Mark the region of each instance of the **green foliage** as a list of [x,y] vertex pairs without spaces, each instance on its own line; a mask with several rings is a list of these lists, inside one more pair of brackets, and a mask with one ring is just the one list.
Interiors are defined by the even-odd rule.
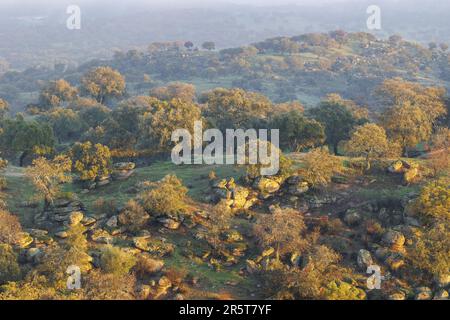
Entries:
[[132,254],[125,251],[117,247],[109,246],[103,249],[100,259],[100,266],[104,272],[120,276],[128,274],[133,266],[136,264],[136,258]]
[[0,243],[0,285],[5,283],[9,281],[15,281],[19,280],[21,273],[20,267],[19,267],[17,254],[13,250],[11,246],[7,244]]
[[3,131],[0,137],[0,150],[6,155],[12,156],[21,151],[20,164],[22,167],[25,157],[36,152],[37,149],[53,148],[55,142],[52,128],[47,123],[39,123],[35,121],[26,121],[22,116],[18,116],[14,119],[7,119],[3,121],[2,126]]
[[340,141],[349,139],[351,131],[358,122],[346,105],[339,101],[332,100],[328,100],[320,103],[318,107],[311,109],[311,113],[314,118],[322,124],[325,128],[326,142],[332,147],[335,154],[338,152],[338,145]]
[[284,113],[280,115],[276,115],[271,122],[271,127],[280,130],[280,147],[293,151],[298,152],[306,148],[314,147],[322,144],[325,140],[325,133],[322,125],[316,121],[307,119],[302,112],[294,110],[287,113]]
[[346,282],[340,281],[331,281],[327,286],[324,291],[324,295],[325,299],[330,300],[366,300],[366,294],[363,290],[356,287]]
[[58,138],[60,142],[67,141],[72,141],[80,136],[83,129],[84,125],[78,114],[71,109],[59,108],[55,108],[50,112],[48,113],[42,118],[50,123],[53,129],[54,134]]

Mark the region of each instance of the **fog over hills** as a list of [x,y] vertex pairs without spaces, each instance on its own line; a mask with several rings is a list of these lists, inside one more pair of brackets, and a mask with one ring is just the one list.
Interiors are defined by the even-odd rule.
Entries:
[[[45,0],[31,1],[27,0],[13,1],[8,0],[0,2],[0,61],[7,62],[12,69],[22,69],[39,64],[50,66],[59,62],[78,64],[89,59],[110,57],[115,49],[145,48],[149,43],[156,41],[191,40],[198,46],[204,41],[215,41],[218,49],[243,45],[275,36],[290,36],[308,32],[325,32],[337,29],[343,29],[347,31],[368,31],[366,24],[367,17],[366,8],[373,2],[346,0],[324,0],[320,1],[290,0],[275,1],[271,0],[225,0],[219,1],[197,0],[184,1],[134,0],[125,2],[96,0],[92,1],[57,1]],[[445,14],[450,10],[450,2],[433,0],[425,3],[414,0],[385,1],[377,2],[381,9],[382,29],[375,32],[377,36],[385,37],[397,32],[407,39],[427,43],[431,41],[450,42],[450,25]],[[78,4],[81,9],[82,30],[67,30],[66,21],[69,16],[66,12],[68,4]]]

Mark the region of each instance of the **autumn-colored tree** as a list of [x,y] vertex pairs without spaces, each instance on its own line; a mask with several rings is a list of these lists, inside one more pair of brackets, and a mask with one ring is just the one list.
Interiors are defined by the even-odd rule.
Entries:
[[121,96],[124,92],[126,84],[123,76],[117,71],[109,67],[98,67],[91,70],[81,79],[82,89],[88,94],[94,98],[100,103],[103,104],[107,98],[113,97],[117,97]]
[[108,147],[100,144],[93,145],[90,141],[83,143],[78,142],[74,144],[69,154],[71,159],[74,172],[77,173],[81,181],[94,181],[98,178],[108,176],[112,170],[111,154]]
[[428,155],[428,161],[426,162],[426,166],[431,169],[434,177],[437,177],[442,174],[448,173],[450,170],[450,128],[438,128],[436,132],[433,135],[431,141],[431,151]]
[[22,229],[21,225],[19,221],[18,217],[10,213],[4,209],[0,209],[0,243],[10,244],[11,245],[15,245],[19,239]]
[[420,107],[412,105],[408,102],[406,102],[402,105],[395,105],[385,110],[382,116],[382,124],[386,131],[389,138],[401,145],[403,153],[407,155],[408,148],[415,147],[418,143],[429,140],[432,130],[432,124],[429,120],[429,118],[424,111]]
[[140,138],[138,142],[138,145],[143,148],[155,148],[157,151],[162,152],[169,151],[173,145],[171,138],[174,131],[178,129],[186,129],[192,134],[193,132],[194,122],[201,119],[201,112],[198,105],[178,99],[173,99],[170,101],[161,101],[155,104],[152,110],[144,113],[140,120]]
[[77,89],[71,86],[67,81],[61,79],[54,81],[49,81],[45,87],[41,91],[39,98],[39,107],[44,110],[48,110],[57,107],[62,107],[65,102],[69,102],[75,99],[78,93]]
[[406,81],[400,78],[386,79],[383,84],[377,89],[377,93],[383,105],[388,108],[392,108],[394,106],[403,106],[408,105],[412,107],[416,107],[423,111],[425,116],[431,124],[434,124],[435,120],[446,113],[445,102],[445,96],[446,92],[445,88],[437,87],[426,87],[418,83]]
[[302,167],[298,171],[305,179],[311,186],[316,187],[324,186],[331,182],[331,179],[334,174],[342,173],[344,169],[341,161],[338,157],[331,155],[326,148],[317,148],[312,150],[305,155],[302,160]]
[[174,99],[174,98],[183,100],[184,101],[191,102],[195,100],[196,94],[196,89],[194,85],[187,83],[175,82],[167,85],[168,86],[154,88],[150,91],[150,95],[155,97],[161,100],[166,100],[168,101]]
[[418,215],[426,220],[439,221],[450,221],[450,182],[449,178],[442,177],[444,178],[429,182],[426,186],[423,187],[419,196],[412,205],[412,210],[418,214]]
[[351,275],[350,270],[340,265],[341,256],[333,250],[323,245],[315,244],[316,240],[311,240],[309,245],[303,254],[302,265],[299,267],[291,267],[283,266],[274,270],[265,271],[262,275],[266,286],[264,291],[271,295],[268,297],[279,299],[325,299],[329,297],[329,286],[332,281],[342,281]]
[[366,170],[370,170],[371,166],[371,161],[375,158],[384,156],[388,150],[388,141],[385,130],[381,127],[373,123],[368,123],[364,125],[357,127],[352,134],[351,139],[346,143],[345,148],[348,153],[352,155],[364,157],[366,162]]
[[290,111],[290,112],[275,116],[271,123],[272,128],[280,130],[280,145],[282,148],[286,148],[292,151],[298,152],[303,149],[317,146],[321,144],[325,141],[325,135],[323,126],[315,120],[307,119],[304,114],[298,111]]
[[32,165],[26,169],[26,176],[30,179],[38,193],[38,197],[44,199],[44,210],[48,208],[53,202],[60,192],[61,183],[66,183],[71,181],[71,174],[70,176],[72,162],[68,157],[59,155],[52,160],[48,160],[42,157],[35,159]]
[[239,129],[252,128],[255,121],[266,119],[268,114],[272,108],[272,104],[270,100],[261,94],[252,92],[248,92],[241,89],[229,89],[217,88],[212,91],[207,93],[202,96],[201,101],[208,104],[204,114],[216,128],[223,130],[233,128]]
[[298,211],[293,209],[280,209],[269,215],[261,215],[254,227],[254,232],[261,246],[265,248],[272,245],[276,251],[276,258],[279,261],[281,255],[294,252],[301,253],[306,248],[307,244],[303,234],[306,228],[302,214]]

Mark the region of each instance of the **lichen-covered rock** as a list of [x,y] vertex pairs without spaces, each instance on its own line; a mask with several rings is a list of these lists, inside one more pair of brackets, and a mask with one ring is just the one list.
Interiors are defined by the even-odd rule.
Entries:
[[383,239],[382,239],[385,244],[389,246],[392,250],[401,252],[405,249],[403,247],[404,245],[406,240],[404,235],[401,232],[393,230],[389,230],[384,234]]
[[84,215],[82,212],[78,211],[73,211],[75,212],[71,212],[69,216],[68,215],[67,225],[71,226],[78,225],[83,220],[84,216]]
[[367,267],[373,264],[373,260],[371,254],[368,250],[362,249],[360,249],[358,253],[357,259],[357,263],[361,270],[362,269],[363,271],[367,270]]
[[406,300],[406,294],[402,291],[397,291],[393,293],[392,293],[388,296],[388,300]]
[[272,194],[276,192],[280,189],[280,182],[273,179],[271,179],[267,177],[258,177],[254,182],[253,187],[259,191],[264,194]]
[[114,239],[113,238],[106,230],[100,229],[95,229],[93,230],[92,231],[90,237],[92,241],[99,243],[108,244],[112,244]]
[[16,245],[17,247],[22,249],[27,248],[32,244],[34,240],[29,233],[23,232],[21,232],[18,237],[16,241]]

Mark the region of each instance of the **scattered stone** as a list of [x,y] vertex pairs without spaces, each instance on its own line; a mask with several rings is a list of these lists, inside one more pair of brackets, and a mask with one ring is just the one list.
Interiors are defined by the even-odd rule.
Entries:
[[29,233],[23,232],[21,232],[16,243],[16,246],[19,248],[23,249],[27,248],[32,244],[34,240]]
[[56,233],[55,232],[55,236],[61,239],[66,239],[68,236],[68,232],[66,231],[60,231]]
[[106,230],[100,229],[93,229],[90,236],[91,240],[98,243],[111,244],[113,243],[113,238]]
[[258,177],[253,184],[253,187],[262,193],[267,194],[272,194],[276,192],[280,189],[280,185],[279,181],[276,181],[272,179],[265,177]]
[[404,292],[400,291],[397,291],[393,293],[388,296],[388,300],[406,300],[406,294]]
[[170,230],[176,230],[180,228],[181,222],[172,218],[168,218],[164,219],[160,219],[159,221],[164,225],[164,227]]
[[67,225],[71,226],[78,225],[83,220],[84,216],[84,214],[83,213],[79,211],[75,211],[75,212],[70,213],[68,217],[67,224]]
[[118,224],[118,219],[117,215],[113,215],[115,216],[110,217],[106,222],[105,224],[108,228],[113,229],[113,228],[117,228]]

